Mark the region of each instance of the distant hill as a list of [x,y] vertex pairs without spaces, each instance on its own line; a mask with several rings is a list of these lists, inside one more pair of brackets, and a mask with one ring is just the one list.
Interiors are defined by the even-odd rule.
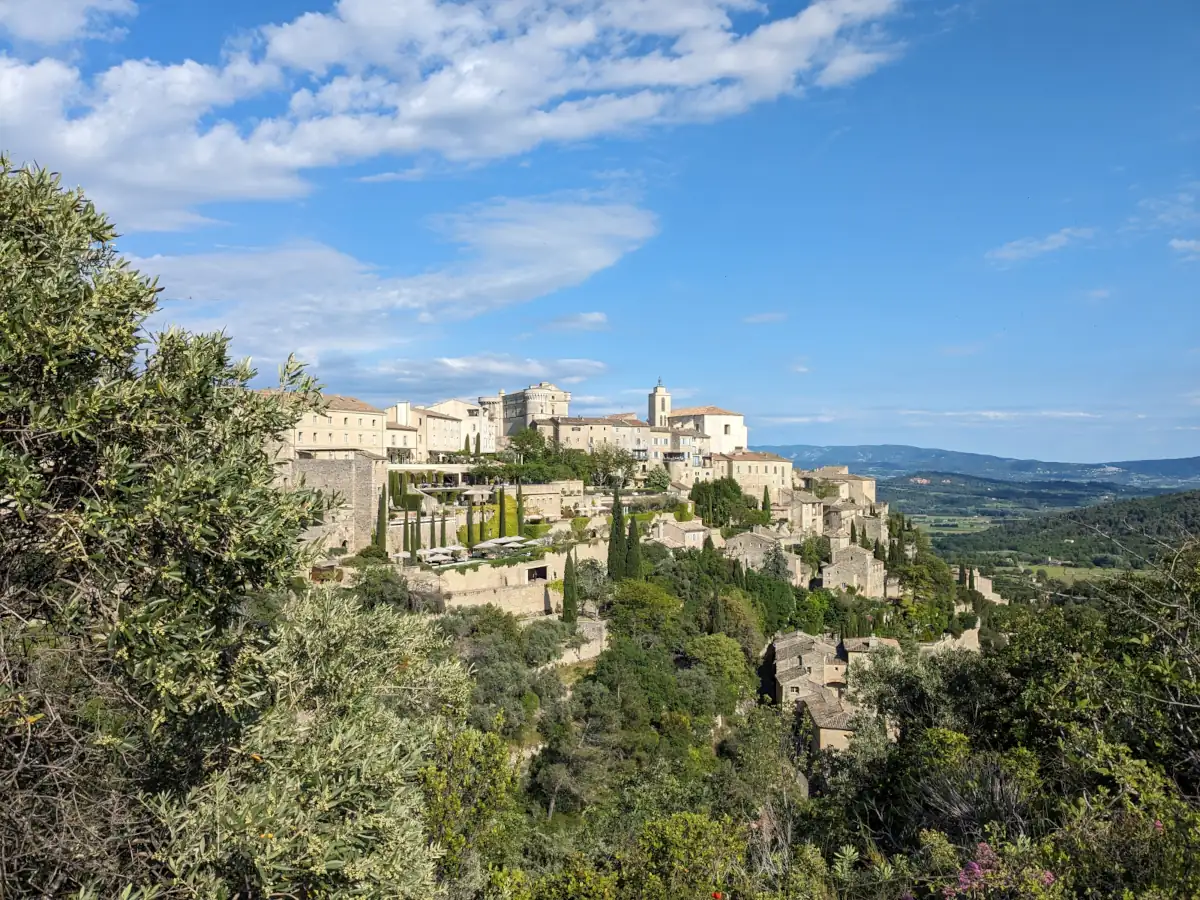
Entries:
[[1012,481],[946,472],[916,472],[878,481],[878,498],[888,502],[897,510],[910,515],[938,515],[1006,517],[1021,517],[1053,511],[1060,511],[1123,499],[1147,496],[1163,492],[1163,488],[1116,484],[1111,482],[1057,480],[1047,481]]
[[1200,457],[1177,459],[1120,461],[1088,464],[1015,459],[988,455],[900,445],[860,445],[840,446],[784,445],[755,448],[776,453],[792,460],[800,467],[813,468],[825,465],[847,465],[856,473],[887,477],[926,471],[945,472],[1009,481],[1037,481],[1056,480],[1082,482],[1106,482],[1144,487],[1181,488],[1200,485]]
[[1166,546],[1176,546],[1188,537],[1200,535],[1200,490],[1154,497],[1114,502],[1068,512],[1048,514],[1025,520],[1005,523],[977,533],[933,536],[935,547],[950,559],[964,558],[981,561],[1004,552],[1016,554],[1025,562],[1048,559],[1059,560],[1078,565],[1110,565],[1140,568],[1140,559],[1153,558],[1161,554]]

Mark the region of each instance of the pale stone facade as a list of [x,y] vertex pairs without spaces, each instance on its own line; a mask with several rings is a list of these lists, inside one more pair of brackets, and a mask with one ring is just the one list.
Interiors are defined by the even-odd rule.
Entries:
[[741,414],[713,406],[702,406],[674,410],[667,418],[669,426],[700,432],[709,436],[711,451],[715,454],[736,454],[748,450],[748,430]]
[[428,408],[413,406],[411,413],[417,431],[418,449],[418,462],[439,461],[443,455],[461,453],[463,444],[462,435],[462,421],[452,416],[444,414]]
[[792,487],[792,462],[775,454],[752,452],[743,452],[727,454],[714,451],[710,456],[714,479],[731,478],[738,482],[745,494],[756,499],[761,498],[765,487],[768,491],[773,503]]
[[681,522],[677,521],[672,514],[665,514],[656,517],[650,524],[648,538],[671,549],[702,550],[705,538],[710,536],[710,529],[698,519]]
[[780,547],[793,585],[807,588],[812,579],[813,574],[798,555],[782,550],[781,536],[757,527],[754,531],[739,533],[727,539],[724,548],[725,555],[741,562],[744,567],[761,570],[764,565],[772,547]]
[[[494,421],[500,422],[499,433],[502,439],[518,433],[532,426],[535,420],[569,416],[570,392],[564,391],[549,382],[542,382],[508,395],[502,391],[494,397],[479,397],[479,404],[488,410]],[[495,409],[499,406],[499,417],[495,417]]]
[[294,426],[282,435],[277,458],[286,459],[312,451],[351,450],[362,450],[383,456],[386,446],[385,435],[386,413],[382,410],[352,397],[337,395],[324,395],[326,406],[322,412],[305,412]]
[[871,552],[856,544],[832,551],[832,562],[822,566],[821,573],[822,583],[825,588],[833,588],[842,590],[855,589],[859,595],[871,598],[884,598],[886,587],[886,574],[884,562],[874,558]]
[[452,417],[460,421],[460,431],[462,438],[458,450],[466,448],[466,441],[470,441],[470,450],[474,453],[476,437],[478,435],[480,452],[484,454],[496,453],[499,425],[491,416],[491,410],[485,406],[460,399],[449,399],[432,404],[428,407],[431,411]]

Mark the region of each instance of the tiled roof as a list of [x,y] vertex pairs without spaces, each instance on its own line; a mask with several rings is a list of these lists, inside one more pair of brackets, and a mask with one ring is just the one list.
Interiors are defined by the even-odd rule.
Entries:
[[[383,410],[366,403],[356,398],[333,394],[322,394],[322,399],[328,410],[362,412],[378,414],[384,414]],[[292,396],[291,392],[281,391],[276,388],[270,388],[259,391],[265,394],[280,394],[286,397]]]
[[738,462],[781,462],[790,463],[791,461],[775,454],[750,451],[743,451],[726,454],[724,453],[716,453],[712,454],[713,458],[722,459]]
[[817,697],[806,697],[799,701],[807,710],[817,726],[822,729],[848,731],[852,730],[850,723],[851,715],[838,703],[833,703]]
[[737,416],[741,414],[710,405],[706,406],[683,408],[677,409],[668,414],[668,419],[679,417],[707,415],[714,415]]
[[393,422],[386,422],[386,428],[390,430],[418,431],[415,426],[401,424]]

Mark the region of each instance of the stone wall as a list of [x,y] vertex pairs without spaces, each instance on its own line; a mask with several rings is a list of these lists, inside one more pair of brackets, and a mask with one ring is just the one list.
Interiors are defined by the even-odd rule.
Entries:
[[379,497],[382,491],[385,469],[380,461],[357,453],[352,459],[293,459],[288,462],[284,483],[299,486],[302,482],[307,487],[338,495],[342,507],[327,514],[326,540],[337,540],[332,546],[339,546],[345,540],[347,552],[354,553],[368,545],[372,539],[377,519]]

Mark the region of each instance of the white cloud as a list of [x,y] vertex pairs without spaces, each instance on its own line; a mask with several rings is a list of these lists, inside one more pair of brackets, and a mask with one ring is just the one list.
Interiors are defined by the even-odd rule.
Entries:
[[1130,226],[1141,229],[1175,228],[1200,222],[1200,181],[1189,181],[1183,183],[1178,190],[1161,196],[1145,198],[1138,202],[1138,213],[1129,220]]
[[172,322],[199,329],[227,328],[241,351],[274,359],[294,351],[313,361],[330,352],[377,350],[403,343],[418,325],[466,318],[506,305],[523,302],[581,282],[612,265],[656,233],[655,217],[641,208],[620,204],[595,204],[560,198],[535,200],[504,199],[455,215],[442,217],[436,224],[466,251],[463,262],[419,274],[393,275],[326,245],[309,241],[264,248],[230,249],[212,253],[132,259],[134,265],[147,274],[161,276],[164,306],[155,323]]
[[790,367],[790,370],[795,373],[802,374],[806,374],[810,372],[810,368],[803,362],[797,362]]
[[451,397],[468,398],[494,394],[500,389],[514,390],[544,380],[562,385],[577,384],[607,371],[604,362],[587,359],[543,359],[502,354],[485,354],[457,357],[423,358],[408,357],[365,364],[358,355],[348,354],[331,358],[322,364],[319,373],[324,383],[336,386],[337,391],[388,406],[402,398],[421,403],[434,402]]
[[0,32],[5,32],[15,40],[44,44],[55,44],[86,37],[103,37],[112,33],[111,18],[132,16],[137,13],[134,0],[0,0]]
[[549,322],[545,327],[551,330],[568,331],[600,331],[607,330],[609,324],[606,313],[601,312],[581,312],[560,317]]
[[1189,261],[1200,260],[1200,240],[1171,239],[1168,243],[1169,248],[1181,254],[1184,259]]
[[1071,244],[1094,236],[1097,231],[1093,228],[1068,227],[1041,238],[1027,237],[1007,243],[986,253],[985,258],[994,262],[1014,262],[1030,259],[1051,252],[1065,248]]
[[[261,28],[239,42],[255,52],[228,54],[218,66],[129,61],[94,75],[50,58],[28,64],[0,54],[0,126],[14,159],[49,161],[73,183],[83,183],[124,228],[177,228],[197,222],[196,206],[210,201],[295,197],[306,193],[306,171],[384,156],[484,160],[524,153],[544,143],[576,142],[652,126],[736,115],[756,104],[865,77],[899,52],[880,28],[902,0],[815,0],[794,14],[773,19],[758,0],[519,0],[501,3],[484,0],[340,0],[332,10]],[[127,0],[75,0],[63,9],[119,11],[133,7]],[[235,104],[255,101],[256,119],[244,119]],[[43,5],[48,0],[21,0],[19,8]]]

